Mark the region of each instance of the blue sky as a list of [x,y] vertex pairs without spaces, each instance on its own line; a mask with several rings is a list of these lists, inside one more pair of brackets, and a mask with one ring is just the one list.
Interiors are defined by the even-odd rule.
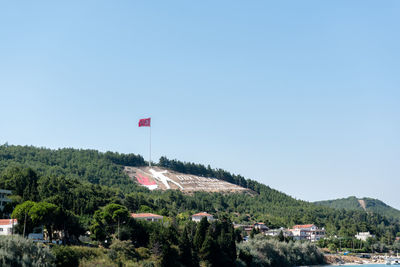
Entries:
[[2,1],[0,5],[0,143],[42,146],[53,148],[65,147],[88,148],[140,154],[148,158],[148,129],[136,127],[140,118],[151,116],[153,121],[152,134],[153,160],[162,156],[200,163],[228,170],[259,181],[295,197],[311,201],[356,195],[378,198],[400,209],[399,188],[400,160],[400,68],[399,1],[97,1],[91,1],[19,1]]

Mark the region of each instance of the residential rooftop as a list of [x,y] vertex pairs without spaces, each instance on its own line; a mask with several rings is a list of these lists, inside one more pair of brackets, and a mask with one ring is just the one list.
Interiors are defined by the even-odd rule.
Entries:
[[136,213],[131,213],[131,217],[136,218],[142,218],[153,217],[162,219],[163,217],[163,216],[155,214],[149,213],[140,213],[134,214]]
[[6,225],[15,224],[17,223],[17,219],[0,219],[0,225]]

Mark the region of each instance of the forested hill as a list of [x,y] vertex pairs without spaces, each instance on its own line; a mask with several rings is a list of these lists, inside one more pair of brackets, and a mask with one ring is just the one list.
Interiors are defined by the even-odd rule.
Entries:
[[0,188],[12,190],[15,197],[14,206],[23,201],[46,201],[61,207],[83,218],[92,217],[95,211],[107,203],[119,203],[125,205],[130,212],[151,212],[182,220],[192,214],[203,211],[211,213],[217,218],[224,216],[237,223],[265,222],[269,227],[291,227],[295,224],[306,224],[313,223],[326,228],[329,234],[340,234],[340,236],[353,236],[359,231],[370,231],[378,236],[386,236],[391,239],[400,231],[398,222],[378,214],[355,210],[338,210],[295,199],[266,185],[220,169],[214,169],[209,166],[172,160],[162,157],[157,166],[179,172],[201,176],[218,178],[252,190],[257,194],[196,192],[192,194],[185,194],[177,190],[151,191],[133,182],[124,171],[124,166],[146,166],[143,156],[132,154],[124,154],[67,148],[55,150],[28,146],[0,145]]
[[29,167],[37,171],[40,175],[49,176],[64,176],[69,179],[75,179],[101,185],[124,188],[127,190],[133,190],[135,186],[123,171],[123,166],[144,166],[146,163],[141,155],[130,154],[122,154],[110,152],[102,153],[96,150],[66,148],[54,150],[45,148],[40,148],[29,146],[2,145],[0,148],[0,173],[9,166],[18,166]]
[[392,207],[377,199],[369,198],[363,197],[365,198],[358,198],[354,196],[349,196],[351,197],[346,198],[330,200],[314,202],[315,204],[329,207],[337,209],[355,210],[362,211],[377,213],[385,216],[400,219],[400,211]]
[[[117,187],[126,192],[138,189],[136,184],[132,182],[123,170],[125,166],[138,167],[147,165],[142,156],[133,154],[123,154],[112,152],[107,152],[103,153],[96,150],[65,148],[55,150],[46,148],[40,148],[29,146],[0,145],[0,172],[9,166],[21,165],[25,167],[30,167],[42,175],[51,176],[64,176],[70,179],[76,179],[94,184],[104,185],[111,187]],[[269,196],[279,201],[298,203],[299,201],[295,200],[287,195],[272,189],[265,185],[221,169],[215,169],[199,164],[170,160],[165,157],[161,157],[158,165],[178,172],[206,177],[212,177],[248,188],[258,193],[262,191],[268,191]]]

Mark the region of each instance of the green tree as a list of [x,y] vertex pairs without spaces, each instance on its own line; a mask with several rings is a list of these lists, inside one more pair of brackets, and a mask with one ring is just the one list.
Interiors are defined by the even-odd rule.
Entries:
[[197,227],[197,229],[194,238],[194,246],[198,252],[202,248],[209,225],[210,225],[206,217],[203,217]]
[[0,177],[0,188],[4,188],[12,191],[14,195],[19,195],[25,200],[30,200],[34,201],[38,200],[37,184],[38,178],[36,173],[33,169],[29,168],[23,168],[15,165],[7,168],[3,171]]
[[281,242],[285,241],[285,237],[284,236],[283,231],[280,231],[277,237],[277,240]]
[[18,220],[18,222],[21,222],[16,226],[19,230],[19,232],[22,232],[23,236],[27,236],[25,235],[33,230],[33,223],[30,215],[29,215],[32,208],[36,203],[32,201],[26,201],[21,204],[17,205],[12,213],[11,217]]
[[61,217],[60,218],[61,213],[59,207],[53,204],[45,202],[38,202],[31,207],[29,211],[29,215],[32,221],[35,226],[44,225],[48,233],[50,242],[53,238],[53,234],[54,230],[59,229],[59,225]]
[[129,218],[129,213],[126,207],[119,204],[113,204],[109,204],[102,208],[102,209],[95,212],[94,219],[92,224],[91,229],[95,238],[103,241],[111,237],[111,235],[117,232],[117,237],[119,240],[120,230],[121,224],[125,224]]
[[218,260],[218,251],[216,243],[211,234],[209,230],[206,235],[203,243],[201,248],[199,252],[200,258],[205,261],[208,262],[209,265],[213,266],[217,266]]
[[179,243],[179,259],[181,263],[185,266],[198,266],[198,260],[193,250],[193,244],[191,243],[189,235],[190,235],[189,228],[186,224],[185,226],[181,235],[180,234]]

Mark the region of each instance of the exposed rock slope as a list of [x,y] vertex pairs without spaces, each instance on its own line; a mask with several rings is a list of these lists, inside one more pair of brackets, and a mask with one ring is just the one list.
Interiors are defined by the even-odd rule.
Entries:
[[133,181],[152,190],[158,189],[162,190],[173,189],[177,189],[186,192],[202,191],[211,192],[239,192],[250,191],[247,189],[225,181],[213,178],[196,176],[197,175],[184,174],[158,167],[131,167],[125,166],[124,170]]

